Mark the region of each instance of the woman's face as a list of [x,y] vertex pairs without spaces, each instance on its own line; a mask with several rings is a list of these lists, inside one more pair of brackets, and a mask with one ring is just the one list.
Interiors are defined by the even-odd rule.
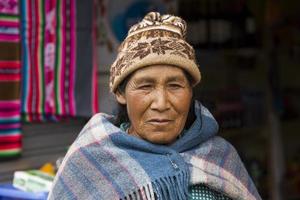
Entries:
[[116,96],[119,103],[126,105],[128,114],[131,124],[128,133],[153,143],[162,144],[167,144],[172,143],[183,130],[188,114],[192,97],[192,89],[188,80],[182,69],[174,66],[166,65],[155,65],[140,69],[133,73],[126,86],[124,93],[117,92]]

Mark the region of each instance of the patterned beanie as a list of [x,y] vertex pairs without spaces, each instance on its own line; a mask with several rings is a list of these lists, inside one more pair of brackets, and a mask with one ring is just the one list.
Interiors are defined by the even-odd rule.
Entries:
[[151,12],[146,15],[142,21],[132,26],[129,31],[127,36],[120,46],[118,51],[118,55],[111,67],[110,72],[110,86],[111,92],[115,92],[119,84],[130,74],[136,70],[145,67],[158,64],[164,64],[173,65],[181,68],[191,75],[193,80],[192,85],[194,86],[201,81],[201,76],[195,57],[195,53],[193,47],[187,43],[185,39],[186,33],[186,22],[179,17],[168,15],[161,15],[157,12]]

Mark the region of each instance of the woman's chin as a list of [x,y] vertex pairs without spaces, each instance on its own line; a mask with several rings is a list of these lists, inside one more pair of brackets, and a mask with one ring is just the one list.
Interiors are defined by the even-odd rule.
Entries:
[[176,141],[176,137],[167,137],[170,135],[166,132],[151,132],[153,133],[148,134],[146,138],[143,138],[146,140],[152,143],[157,144],[168,144],[172,143],[175,139]]

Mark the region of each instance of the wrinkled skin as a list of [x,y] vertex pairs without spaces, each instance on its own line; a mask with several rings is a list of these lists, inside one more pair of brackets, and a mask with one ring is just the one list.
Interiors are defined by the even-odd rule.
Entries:
[[192,97],[192,88],[183,70],[177,67],[169,65],[154,65],[148,67],[142,68],[134,72],[131,76],[125,88],[125,92],[117,91],[116,96],[118,102],[126,106],[131,125],[128,132],[132,135],[157,144],[170,144],[177,138],[184,128],[187,119]]

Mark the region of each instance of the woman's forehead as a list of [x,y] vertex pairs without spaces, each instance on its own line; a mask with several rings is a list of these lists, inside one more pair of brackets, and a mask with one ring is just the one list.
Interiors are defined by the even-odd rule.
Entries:
[[133,73],[131,79],[138,80],[142,80],[146,81],[147,80],[149,81],[159,79],[170,79],[174,80],[181,79],[186,79],[184,71],[180,68],[175,66],[169,65],[153,65],[155,66],[150,66],[143,68],[139,69]]

